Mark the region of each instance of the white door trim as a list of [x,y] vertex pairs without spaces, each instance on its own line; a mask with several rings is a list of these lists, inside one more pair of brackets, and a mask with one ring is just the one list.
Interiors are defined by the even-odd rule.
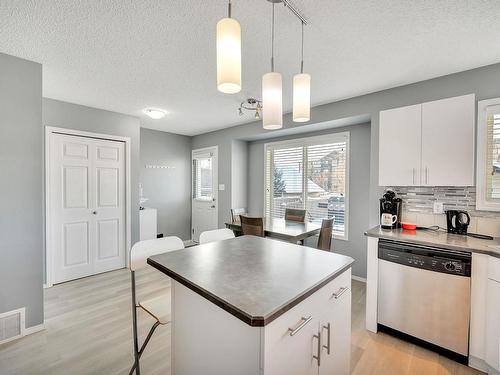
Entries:
[[131,219],[131,180],[130,171],[131,149],[131,138],[106,134],[97,133],[49,126],[45,126],[45,169],[44,173],[45,181],[45,232],[45,255],[46,287],[52,287],[54,279],[54,255],[52,250],[52,246],[50,232],[51,227],[50,202],[50,194],[51,190],[50,181],[50,139],[52,134],[58,134],[69,135],[115,141],[120,141],[125,143],[125,209],[126,255],[126,265],[129,266],[129,260],[131,245],[131,234],[132,230]]
[[[218,217],[219,205],[219,192],[218,194],[219,188],[218,169],[219,165],[218,150],[218,145],[207,147],[192,150],[191,169],[191,203],[193,200],[193,158],[196,153],[209,152],[213,152],[215,156],[217,162],[215,166],[214,173],[215,178],[217,182],[215,192],[215,213],[217,224],[216,222],[216,227],[219,227]],[[191,213],[191,240],[193,240],[193,207],[191,207],[192,212]]]

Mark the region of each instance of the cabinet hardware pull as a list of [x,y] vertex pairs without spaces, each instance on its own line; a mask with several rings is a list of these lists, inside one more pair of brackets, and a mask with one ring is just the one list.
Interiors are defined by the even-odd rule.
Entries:
[[425,183],[428,184],[428,167],[426,167],[425,170],[426,177],[425,179]]
[[313,338],[315,338],[318,340],[317,351],[318,349],[318,354],[317,356],[313,355],[313,359],[316,359],[319,367],[321,364],[321,333],[319,330],[317,335],[313,335]]
[[341,287],[338,291],[332,294],[332,296],[336,299],[340,298],[345,292],[349,290],[349,288],[347,287]]
[[416,172],[415,168],[412,168],[413,180],[413,185],[415,185],[415,172]]
[[329,322],[327,325],[323,325],[323,328],[327,330],[328,331],[327,342],[327,346],[323,345],[323,348],[327,349],[327,354],[330,355],[330,339],[331,325]]
[[290,336],[294,336],[297,333],[308,323],[312,320],[312,316],[308,316],[310,317],[302,317],[301,319],[301,323],[295,328],[288,328],[288,331]]

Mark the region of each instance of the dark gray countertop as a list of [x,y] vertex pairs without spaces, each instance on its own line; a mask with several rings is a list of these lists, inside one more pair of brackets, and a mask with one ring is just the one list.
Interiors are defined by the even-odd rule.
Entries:
[[433,231],[425,230],[409,231],[401,229],[393,230],[382,229],[379,225],[365,232],[366,236],[381,238],[398,241],[407,242],[440,247],[455,250],[488,254],[500,258],[500,238],[495,238],[492,240],[479,239],[462,235],[450,234],[444,231]]
[[325,285],[351,266],[353,259],[349,257],[280,241],[252,236],[244,236],[226,240],[214,242],[150,257],[147,263],[156,268],[251,326],[264,326],[269,323]]

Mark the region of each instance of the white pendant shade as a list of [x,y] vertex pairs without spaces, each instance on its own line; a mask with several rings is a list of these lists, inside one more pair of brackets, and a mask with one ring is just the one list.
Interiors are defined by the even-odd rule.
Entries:
[[239,22],[232,18],[224,18],[217,23],[217,87],[219,91],[229,94],[238,93],[241,89],[241,28]]
[[311,79],[311,75],[302,73],[300,74],[296,74],[293,79],[293,122],[306,122],[310,120],[310,101]]
[[262,79],[262,89],[263,111],[262,110],[263,125],[264,129],[270,130],[282,128],[283,123],[282,108],[282,78],[281,73],[271,72],[264,75]]

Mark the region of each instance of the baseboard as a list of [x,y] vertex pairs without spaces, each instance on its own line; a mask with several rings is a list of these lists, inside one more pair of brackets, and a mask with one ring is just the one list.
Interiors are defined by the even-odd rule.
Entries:
[[29,335],[33,334],[40,331],[45,330],[45,326],[44,323],[30,327],[25,328],[24,331],[23,337]]
[[367,279],[365,278],[360,277],[353,275],[352,274],[352,279],[360,282],[366,283]]

